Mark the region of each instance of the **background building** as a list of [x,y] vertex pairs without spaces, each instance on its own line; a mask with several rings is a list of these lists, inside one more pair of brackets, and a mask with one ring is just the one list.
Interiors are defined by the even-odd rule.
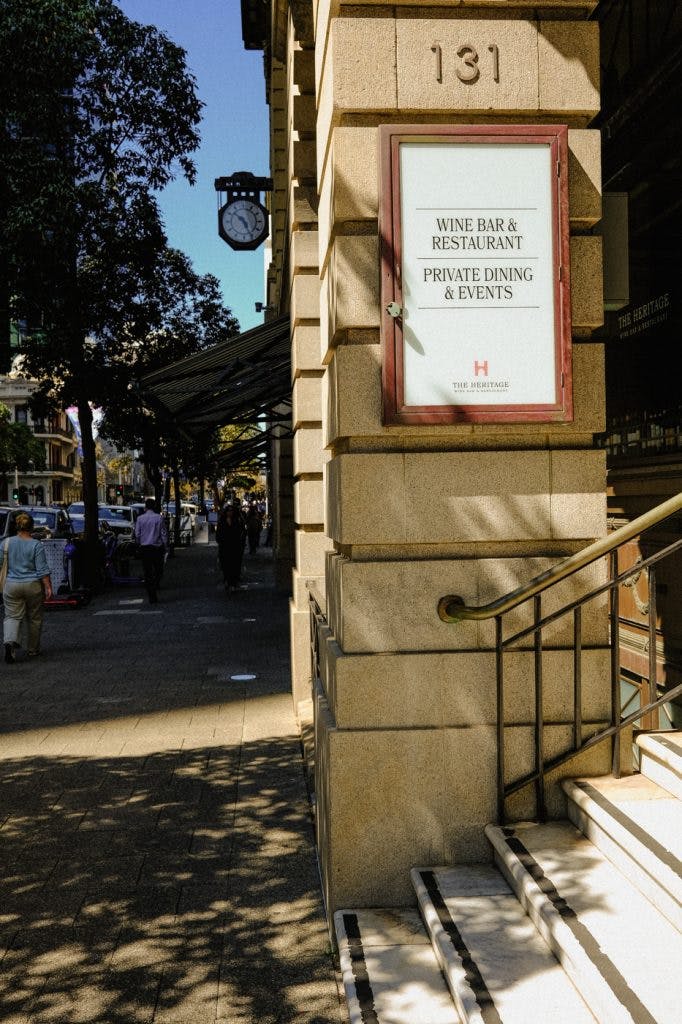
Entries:
[[[682,323],[679,242],[682,232],[682,74],[682,7],[672,0],[602,0],[595,13],[601,32],[603,174],[605,193],[615,206],[611,244],[607,247],[606,282],[611,295],[600,337],[604,341],[606,376],[606,431],[596,439],[607,453],[609,517],[613,526],[627,522],[682,490],[682,404],[676,364]],[[648,580],[645,573],[622,599],[626,630],[622,656],[624,688],[636,700],[647,693],[650,675],[645,611],[649,604]],[[682,601],[676,571],[664,570],[657,582],[658,639],[657,652],[659,689],[682,680]],[[678,707],[667,707],[648,724],[662,729],[682,720]],[[682,536],[682,520],[673,517],[659,532],[661,545]],[[640,546],[632,544],[629,559],[641,558]]]
[[45,445],[45,470],[16,471],[13,478],[0,481],[0,501],[7,502],[13,500],[13,491],[18,490],[18,503],[48,505],[55,503],[68,503],[80,499],[80,472],[78,467],[77,444],[74,428],[65,412],[51,414],[43,419],[36,419],[30,411],[29,402],[35,388],[35,383],[12,371],[0,379],[0,401],[8,407],[14,422],[26,424]]

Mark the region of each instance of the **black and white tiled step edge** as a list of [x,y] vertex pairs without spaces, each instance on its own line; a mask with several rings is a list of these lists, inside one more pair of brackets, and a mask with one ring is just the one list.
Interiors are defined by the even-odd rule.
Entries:
[[434,954],[416,909],[372,910],[339,910],[334,916],[345,995],[351,1024],[461,1024]]
[[568,813],[571,820],[653,904],[678,930],[682,932],[682,802],[651,780],[641,775],[633,775],[616,780],[611,777],[567,780],[561,784],[568,798]]
[[511,827],[489,826],[485,830],[494,848],[497,862],[536,926],[601,1024],[678,1024],[682,1018],[682,936],[588,839],[566,821],[545,824],[525,823]]
[[643,774],[682,801],[682,732],[669,732],[639,734],[636,741],[640,751],[640,769]]
[[594,1024],[596,1020],[520,905],[507,883],[493,866],[462,866],[452,868],[414,868],[411,873],[422,916],[463,1024]]

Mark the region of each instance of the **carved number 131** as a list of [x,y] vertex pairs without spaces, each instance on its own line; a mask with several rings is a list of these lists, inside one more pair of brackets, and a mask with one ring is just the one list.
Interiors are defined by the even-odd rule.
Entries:
[[[456,50],[458,61],[455,67],[455,72],[459,80],[466,84],[473,84],[481,77],[481,69],[479,65],[479,53],[472,45],[464,44]],[[436,42],[430,47],[435,56],[435,63],[436,81],[443,82],[443,60],[442,47]],[[492,56],[492,77],[495,82],[499,82],[499,50],[497,44],[490,44],[488,50]]]

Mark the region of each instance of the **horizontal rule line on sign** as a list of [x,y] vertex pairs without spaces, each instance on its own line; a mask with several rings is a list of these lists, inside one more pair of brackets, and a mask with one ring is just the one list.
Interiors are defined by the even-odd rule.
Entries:
[[481,257],[477,256],[457,257],[445,257],[437,255],[416,258],[420,260],[450,260],[457,261],[457,260],[469,262],[473,260],[486,260],[498,262],[502,260],[518,260],[523,261],[538,260],[540,257],[526,256],[513,257],[507,256],[499,256]]
[[538,305],[528,306],[477,306],[461,305],[455,306],[450,305],[446,306],[431,306],[427,307],[421,306],[417,310],[449,310],[458,309],[475,310],[490,309],[494,310],[527,309],[537,309],[542,308]]
[[426,208],[416,207],[415,209],[419,211],[436,212],[443,210],[454,211],[478,211],[501,212],[537,212],[537,208],[533,207],[529,208],[504,207],[500,208],[488,207],[444,207]]

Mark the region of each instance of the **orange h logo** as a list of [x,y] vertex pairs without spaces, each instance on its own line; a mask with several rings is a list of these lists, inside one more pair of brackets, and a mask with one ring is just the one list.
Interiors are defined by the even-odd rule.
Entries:
[[488,375],[488,361],[486,360],[480,363],[477,359],[474,363],[474,372],[475,376],[479,376],[479,372],[480,373],[487,377]]

